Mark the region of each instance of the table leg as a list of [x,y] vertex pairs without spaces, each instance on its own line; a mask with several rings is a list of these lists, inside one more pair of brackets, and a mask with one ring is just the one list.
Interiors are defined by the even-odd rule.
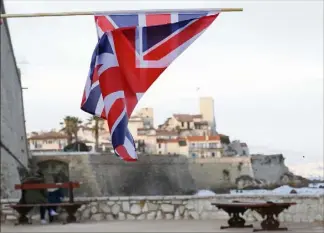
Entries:
[[287,228],[279,228],[280,224],[280,222],[274,217],[274,213],[268,213],[265,215],[265,219],[261,222],[261,225],[262,229],[254,229],[254,232],[261,231],[286,231],[289,229]]
[[251,228],[254,226],[252,225],[245,225],[245,221],[246,222],[240,215],[240,212],[235,212],[228,214],[230,215],[230,219],[228,221],[228,226],[221,226],[220,229],[237,228]]
[[75,205],[71,206],[66,206],[64,207],[68,215],[66,219],[66,223],[71,223],[76,222],[76,219],[75,214],[78,209],[78,207],[79,209],[81,205]]

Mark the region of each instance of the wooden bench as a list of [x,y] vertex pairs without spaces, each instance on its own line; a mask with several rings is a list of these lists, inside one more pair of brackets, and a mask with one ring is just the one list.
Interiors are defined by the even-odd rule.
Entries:
[[34,184],[35,183],[16,184],[15,187],[16,190],[26,190],[39,189],[60,188],[64,188],[68,189],[69,193],[69,201],[60,203],[50,203],[28,204],[22,204],[18,203],[10,205],[9,206],[17,211],[19,214],[17,225],[20,224],[30,224],[29,220],[26,215],[35,207],[40,207],[42,206],[47,207],[54,206],[58,206],[62,208],[66,211],[68,215],[64,223],[76,222],[75,212],[84,204],[87,202],[75,202],[74,200],[73,189],[81,187],[79,182],[67,182],[65,183],[50,183],[46,184],[42,183]]
[[261,223],[261,229],[254,229],[253,232],[260,231],[268,231],[289,230],[286,228],[280,228],[280,223],[278,219],[278,215],[285,209],[287,209],[291,206],[297,203],[285,203],[263,202],[254,203],[252,202],[243,202],[235,201],[232,203],[211,203],[218,208],[223,210],[229,214],[230,218],[228,221],[228,226],[221,226],[221,229],[232,228],[244,228],[248,227],[252,229],[253,225],[245,225],[245,220],[240,215],[242,215],[249,209],[253,210],[257,212],[262,216],[263,220]]

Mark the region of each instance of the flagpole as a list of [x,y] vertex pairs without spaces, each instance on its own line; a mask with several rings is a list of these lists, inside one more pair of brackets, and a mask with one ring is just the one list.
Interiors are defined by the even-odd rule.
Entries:
[[17,18],[38,17],[43,17],[64,16],[85,16],[98,15],[121,14],[142,13],[160,13],[181,12],[185,13],[188,12],[198,11],[202,11],[229,12],[239,12],[243,11],[243,8],[213,8],[209,9],[172,9],[150,10],[134,10],[112,11],[93,11],[67,12],[45,13],[34,13],[2,14],[1,13],[0,18]]

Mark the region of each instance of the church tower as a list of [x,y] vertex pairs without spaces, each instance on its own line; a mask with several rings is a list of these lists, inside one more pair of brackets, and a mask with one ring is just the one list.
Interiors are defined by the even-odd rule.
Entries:
[[207,121],[210,127],[211,127],[211,131],[212,135],[216,135],[217,134],[216,127],[216,123],[214,111],[214,101],[212,97],[201,97],[200,100],[200,113],[202,116],[203,120]]

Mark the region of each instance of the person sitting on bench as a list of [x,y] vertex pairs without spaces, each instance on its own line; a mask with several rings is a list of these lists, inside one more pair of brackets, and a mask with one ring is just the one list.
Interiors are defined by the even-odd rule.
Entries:
[[[48,203],[48,195],[46,190],[44,189],[33,189],[29,190],[22,190],[22,196],[19,202],[19,204],[37,204]],[[35,184],[40,183],[45,183],[45,179],[43,173],[39,170],[38,170],[35,175],[31,175],[26,177],[25,178],[22,182],[22,184],[27,184],[27,183],[31,184],[31,183]],[[43,206],[40,206],[40,215],[41,223],[44,224],[46,223],[45,217],[46,209],[48,209],[50,215],[53,214],[55,215],[56,212],[51,211],[51,207],[47,208]]]
[[[51,203],[61,203],[64,196],[62,188],[51,188],[53,189],[48,189],[48,202]],[[54,218],[52,217],[57,215],[56,208],[57,210],[57,206],[52,206],[49,210],[49,222],[53,222]],[[59,180],[57,176],[55,176],[53,177],[54,183],[59,183]]]

